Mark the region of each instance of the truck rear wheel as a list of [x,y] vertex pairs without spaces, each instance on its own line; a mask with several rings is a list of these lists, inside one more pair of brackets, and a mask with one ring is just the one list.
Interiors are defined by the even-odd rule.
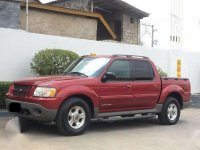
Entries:
[[91,118],[91,111],[89,105],[83,100],[79,98],[70,98],[65,102],[63,103],[58,112],[58,114],[56,120],[56,124],[58,129],[61,134],[66,135],[73,135],[73,136],[82,134],[86,131],[89,126]]
[[159,122],[160,120],[161,124],[168,125],[173,125],[177,123],[180,117],[180,106],[179,102],[176,98],[172,97],[168,97],[163,106],[162,110],[160,114],[158,114]]

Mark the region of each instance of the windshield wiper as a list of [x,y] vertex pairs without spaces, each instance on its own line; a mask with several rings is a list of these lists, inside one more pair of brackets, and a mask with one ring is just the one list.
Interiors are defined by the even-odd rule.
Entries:
[[85,74],[80,72],[70,72],[69,74],[81,75],[82,76],[89,77]]

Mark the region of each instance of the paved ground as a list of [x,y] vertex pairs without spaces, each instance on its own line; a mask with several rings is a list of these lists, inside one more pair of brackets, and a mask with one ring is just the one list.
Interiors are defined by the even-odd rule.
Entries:
[[192,98],[192,107],[195,108],[200,108],[200,94],[196,94],[198,95],[192,95],[191,100]]
[[49,150],[53,149],[62,150],[97,150],[95,149],[104,150],[134,150],[173,150],[200,150],[200,118],[199,120],[200,113],[200,109],[191,108],[186,110],[182,111],[181,118],[178,124],[174,126],[163,126],[159,124],[157,119],[144,120],[134,120],[130,119],[117,121],[109,121],[93,122],[90,127],[88,131],[83,135],[74,137],[64,137],[59,135],[54,125],[42,125],[34,124],[34,126],[31,126],[29,131],[23,134],[19,133],[17,118],[11,118],[0,117],[0,149],[20,150],[27,149],[31,150],[44,149]]

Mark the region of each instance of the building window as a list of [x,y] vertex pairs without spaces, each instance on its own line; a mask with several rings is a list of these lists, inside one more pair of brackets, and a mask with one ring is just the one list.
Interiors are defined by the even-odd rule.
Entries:
[[149,64],[149,62],[141,60],[134,60],[133,62],[134,76],[134,80],[152,80],[154,78],[154,74],[152,66]]
[[180,36],[170,36],[170,41],[175,42],[181,42],[181,40]]
[[134,24],[135,22],[135,18],[134,17],[130,17],[130,23]]
[[114,24],[114,30],[117,36],[117,40],[116,38],[117,41],[121,41],[122,28],[122,24],[121,21],[115,21]]

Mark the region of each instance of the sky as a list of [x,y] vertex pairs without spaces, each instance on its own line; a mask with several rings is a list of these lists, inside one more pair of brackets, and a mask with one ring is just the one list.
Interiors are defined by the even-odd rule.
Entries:
[[[193,51],[200,51],[200,46],[199,42],[200,38],[200,0],[183,0],[183,48],[184,50]],[[122,0],[129,3],[136,7],[149,13],[150,13],[150,17],[148,19],[144,19],[144,20],[153,24],[155,24],[158,22],[162,22],[167,14],[165,13],[167,10],[166,5],[167,7],[166,3],[170,2],[170,0]]]

